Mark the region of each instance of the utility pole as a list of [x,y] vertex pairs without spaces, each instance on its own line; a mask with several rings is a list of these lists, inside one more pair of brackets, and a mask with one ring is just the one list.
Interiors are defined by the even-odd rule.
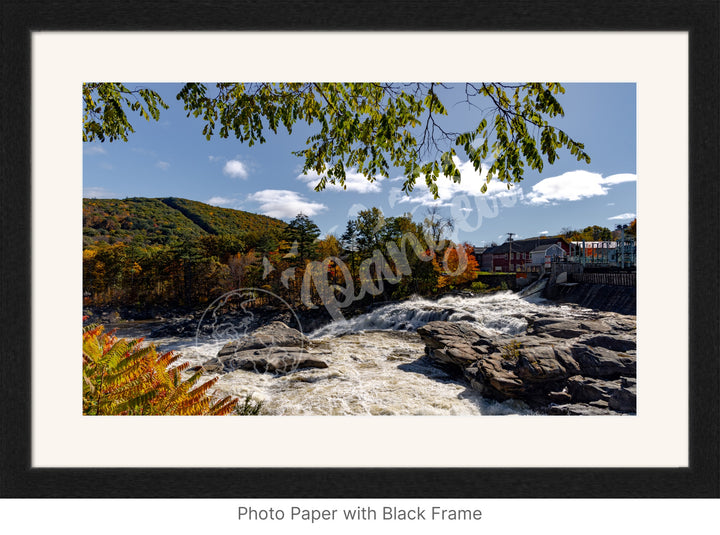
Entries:
[[513,241],[512,237],[517,234],[513,233],[507,233],[509,237],[508,240],[509,245],[508,264],[508,268],[512,271],[514,271],[511,264],[512,260],[512,241]]

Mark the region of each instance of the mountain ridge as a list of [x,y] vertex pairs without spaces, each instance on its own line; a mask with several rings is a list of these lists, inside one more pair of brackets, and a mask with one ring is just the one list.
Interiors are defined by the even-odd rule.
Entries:
[[258,233],[274,230],[282,231],[287,225],[283,221],[271,217],[235,209],[217,207],[198,201],[176,197],[131,197],[122,199],[105,199],[83,198],[83,230],[84,244],[89,245],[99,242],[113,243],[138,241],[148,244],[160,244],[167,245],[206,235],[229,235],[240,236],[250,233]]

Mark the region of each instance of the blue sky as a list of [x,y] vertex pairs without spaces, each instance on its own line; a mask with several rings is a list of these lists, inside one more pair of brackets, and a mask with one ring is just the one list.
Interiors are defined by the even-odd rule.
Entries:
[[[437,206],[442,214],[455,220],[454,240],[480,245],[504,241],[508,232],[516,233],[515,239],[557,233],[564,227],[579,228],[594,224],[611,228],[634,219],[636,211],[636,84],[563,84],[567,92],[559,98],[566,115],[551,122],[585,145],[592,163],[577,162],[568,151],[560,151],[560,158],[552,165],[546,164],[542,173],[526,169],[524,180],[510,189],[494,180],[485,195],[478,190],[485,179],[460,157],[461,183],[457,185],[441,175],[438,182],[441,198],[435,201],[420,184],[409,196],[401,192],[400,170],[389,178],[371,183],[349,170],[346,191],[331,185],[324,191],[314,192],[317,176],[301,176],[302,160],[291,153],[303,148],[310,129],[296,126],[291,134],[269,135],[267,143],[250,147],[234,139],[204,139],[201,120],[186,117],[181,103],[174,98],[183,84],[126,84],[130,87],[147,86],[158,91],[171,108],[162,111],[159,122],[147,122],[138,116],[130,119],[136,131],[127,141],[85,143],[83,153],[84,197],[111,198],[176,196],[289,220],[301,211],[312,218],[324,233],[342,234],[347,220],[361,209],[376,206],[388,217],[411,212],[419,222],[431,206]],[[478,124],[481,112],[459,103],[461,92],[451,92],[443,100],[449,112],[444,124],[451,131]],[[464,84],[456,84],[456,91],[460,91]]]

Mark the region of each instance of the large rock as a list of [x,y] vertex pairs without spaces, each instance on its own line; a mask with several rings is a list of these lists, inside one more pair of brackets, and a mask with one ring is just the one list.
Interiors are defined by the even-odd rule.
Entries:
[[227,373],[239,370],[247,370],[262,373],[287,373],[306,368],[327,368],[328,364],[322,359],[331,355],[326,351],[316,351],[310,352],[306,349],[308,345],[308,339],[300,332],[279,321],[275,321],[269,324],[259,328],[248,335],[225,344],[216,357],[205,362],[201,366],[203,370],[215,373]]
[[[570,365],[572,362],[572,366],[568,372],[568,369],[558,357],[555,348],[551,346],[538,346],[536,347],[520,347],[518,351],[520,355],[516,367],[516,374],[525,381],[534,382],[548,382],[566,378],[570,375],[577,369],[577,364],[568,357],[564,364]],[[568,352],[563,352],[564,356]]]
[[526,389],[524,382],[515,374],[513,370],[503,366],[502,360],[495,355],[491,355],[464,369],[464,374],[474,388],[487,397],[502,400],[513,398],[523,398],[522,394]]
[[262,327],[245,336],[227,343],[218,353],[218,357],[221,357],[248,350],[269,348],[274,347],[304,347],[307,343],[307,337],[297,330],[288,326],[281,322],[275,321]]
[[463,368],[470,365],[477,360],[488,353],[488,348],[491,344],[490,340],[476,330],[464,323],[454,323],[443,321],[434,321],[418,328],[417,332],[425,343],[427,355],[440,362],[457,365]]
[[430,322],[417,330],[426,345],[426,354],[434,360],[458,368],[473,388],[486,397],[499,400],[518,399],[527,402],[538,410],[555,414],[617,414],[635,411],[634,379],[636,371],[634,320],[625,320],[619,315],[589,317],[579,319],[549,316],[530,318],[528,332],[512,338],[474,327],[470,324],[441,321]]
[[533,334],[539,334],[551,337],[564,339],[575,338],[590,332],[589,329],[582,325],[582,321],[574,320],[542,319],[534,322],[532,327],[533,329]]
[[330,353],[326,351],[309,352],[299,349],[276,347],[263,348],[236,352],[230,355],[219,356],[206,362],[202,366],[205,371],[220,373],[227,373],[239,370],[255,371],[259,373],[287,373],[306,368],[327,368],[328,364],[321,357],[329,357]]
[[626,413],[636,413],[636,380],[629,378],[622,378],[621,383],[621,387],[613,393],[609,401],[609,408],[616,411]]
[[604,348],[612,351],[621,352],[631,351],[636,349],[636,341],[634,337],[622,336],[599,335],[586,338],[583,342],[588,346]]
[[491,344],[490,338],[468,324],[464,323],[456,323],[444,321],[432,321],[418,328],[417,332],[428,347],[437,348],[462,345],[483,347]]
[[598,401],[603,401],[607,404],[616,391],[621,389],[620,381],[607,381],[600,379],[588,378],[580,376],[575,376],[568,379],[567,383],[569,392],[574,402],[587,403]]
[[616,378],[622,376],[635,376],[636,372],[636,358],[630,355],[619,353],[600,347],[591,347],[584,345],[577,345],[572,348],[573,357],[580,367],[580,373],[586,376],[600,378]]

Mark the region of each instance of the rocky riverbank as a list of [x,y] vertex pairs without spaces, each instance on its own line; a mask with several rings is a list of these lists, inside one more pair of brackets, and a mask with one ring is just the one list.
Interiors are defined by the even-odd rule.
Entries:
[[[119,325],[126,327],[133,323],[147,327],[149,331],[149,338],[164,338],[171,337],[188,338],[211,334],[216,327],[211,321],[207,321],[209,317],[205,310],[191,311],[175,308],[156,308],[149,311],[136,311],[131,309],[106,307],[84,309],[85,324],[100,323],[109,328]],[[241,325],[250,332],[276,321],[297,327],[298,320],[304,332],[309,332],[333,321],[325,308],[303,309],[292,312],[286,307],[265,306],[253,308],[251,314],[244,310],[227,310],[222,313],[223,323]]]
[[568,415],[633,414],[636,410],[636,330],[635,317],[611,313],[595,312],[590,319],[571,319],[563,317],[528,318],[529,326],[524,334],[511,337],[494,334],[489,330],[473,327],[470,323],[438,321],[431,322],[419,328],[418,333],[426,345],[426,353],[430,358],[457,369],[483,397],[499,400],[515,399],[524,401],[536,411],[549,414]]

